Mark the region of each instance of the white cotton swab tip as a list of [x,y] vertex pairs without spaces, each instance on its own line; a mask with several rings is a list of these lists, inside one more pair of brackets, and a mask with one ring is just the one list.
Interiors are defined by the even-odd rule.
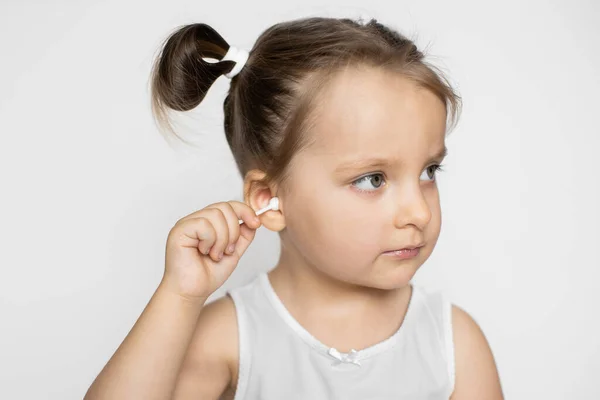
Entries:
[[[278,197],[272,197],[269,202],[267,206],[263,208],[256,212],[257,216],[262,214],[270,210],[277,211],[279,210],[279,201]],[[239,224],[241,225],[244,221],[242,220],[238,220]]]

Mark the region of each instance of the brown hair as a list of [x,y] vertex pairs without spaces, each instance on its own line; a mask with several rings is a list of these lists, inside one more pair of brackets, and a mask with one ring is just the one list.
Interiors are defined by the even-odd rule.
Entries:
[[[287,171],[293,157],[307,142],[305,133],[309,126],[317,95],[335,72],[350,65],[392,68],[433,93],[445,104],[451,124],[455,124],[460,113],[461,100],[438,68],[425,61],[422,53],[411,40],[373,19],[365,23],[347,19],[312,17],[275,24],[262,33],[249,53],[249,57],[244,67],[233,79],[223,105],[225,134],[242,178],[250,169],[257,168],[266,172],[266,179],[284,185]],[[208,62],[202,58],[223,59],[230,46],[210,25],[197,23],[180,27],[166,39],[153,67],[151,85],[153,114],[161,129],[165,127],[175,135],[167,113],[169,109],[187,112],[199,105],[216,79],[233,69],[235,61]]]

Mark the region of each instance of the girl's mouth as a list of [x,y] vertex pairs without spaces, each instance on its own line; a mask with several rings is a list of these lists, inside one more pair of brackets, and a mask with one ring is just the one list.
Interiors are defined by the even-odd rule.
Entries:
[[393,257],[399,259],[408,259],[416,257],[419,253],[420,251],[420,247],[414,247],[416,248],[408,249],[402,249],[384,252],[383,254],[387,256]]

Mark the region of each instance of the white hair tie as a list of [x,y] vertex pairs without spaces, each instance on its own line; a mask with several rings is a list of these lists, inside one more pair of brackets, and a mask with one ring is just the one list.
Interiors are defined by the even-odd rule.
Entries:
[[227,78],[231,79],[235,76],[241,71],[247,60],[249,56],[248,52],[242,49],[239,49],[233,46],[230,46],[228,51],[224,57],[220,60],[223,61],[229,60],[235,62],[235,66],[233,68],[230,72],[224,74]]

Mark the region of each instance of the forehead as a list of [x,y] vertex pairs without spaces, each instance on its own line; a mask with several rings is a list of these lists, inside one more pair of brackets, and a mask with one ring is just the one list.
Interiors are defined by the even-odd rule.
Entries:
[[438,148],[443,147],[446,125],[446,112],[444,104],[438,97],[428,90],[419,87],[413,82],[399,74],[381,69],[367,68],[357,69],[351,68],[338,73],[324,90],[319,101],[311,136],[311,145],[308,151],[340,157],[347,156],[368,156],[372,155],[402,157],[421,154],[428,155],[433,147]]

